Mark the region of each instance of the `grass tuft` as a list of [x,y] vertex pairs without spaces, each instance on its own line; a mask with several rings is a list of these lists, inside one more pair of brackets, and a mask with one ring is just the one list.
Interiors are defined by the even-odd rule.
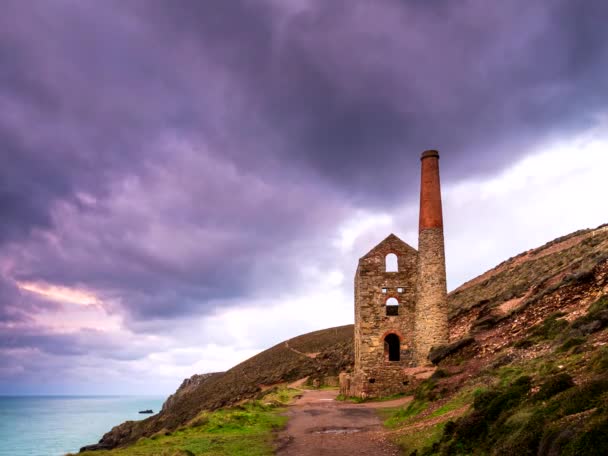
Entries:
[[539,390],[533,397],[533,399],[538,400],[546,400],[561,392],[566,390],[574,386],[574,383],[572,378],[569,374],[565,373],[561,373],[547,379],[541,386]]
[[427,401],[421,401],[415,400],[410,402],[407,407],[402,407],[395,409],[387,410],[382,413],[390,415],[384,422],[384,425],[390,428],[394,428],[415,417],[427,409],[428,405]]

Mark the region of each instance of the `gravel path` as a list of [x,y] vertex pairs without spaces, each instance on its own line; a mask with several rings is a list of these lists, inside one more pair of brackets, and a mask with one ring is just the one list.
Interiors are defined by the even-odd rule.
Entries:
[[399,449],[386,439],[386,434],[374,409],[399,406],[408,402],[410,397],[387,402],[355,404],[335,400],[338,391],[303,391],[303,395],[288,410],[289,421],[286,429],[280,436],[280,445],[277,451],[277,456],[305,456],[374,455],[399,456]]

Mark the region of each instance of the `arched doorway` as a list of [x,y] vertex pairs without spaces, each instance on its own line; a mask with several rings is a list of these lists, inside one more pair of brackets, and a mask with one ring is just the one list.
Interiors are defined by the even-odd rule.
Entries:
[[399,337],[395,334],[391,333],[386,336],[384,340],[385,355],[388,355],[388,361],[400,361],[400,342]]

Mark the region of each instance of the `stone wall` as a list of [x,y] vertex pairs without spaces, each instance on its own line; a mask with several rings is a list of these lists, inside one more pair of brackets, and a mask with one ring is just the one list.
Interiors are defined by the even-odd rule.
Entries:
[[[349,375],[345,388],[342,387],[343,383],[341,381],[341,395],[364,398],[369,398],[384,397],[402,393],[407,387],[409,383],[409,379],[404,372],[404,368],[400,366],[385,365],[385,366],[374,368],[364,371],[356,371],[351,375]],[[348,392],[344,395],[343,391]]]
[[416,301],[415,355],[414,359],[417,365],[429,364],[428,354],[432,347],[447,344],[449,340],[448,319],[447,290],[445,266],[444,239],[442,227],[422,230],[419,235],[418,292]]
[[[403,381],[401,371],[413,365],[414,331],[414,317],[416,293],[417,251],[395,236],[391,235],[360,259],[355,279],[355,368],[350,380],[350,395],[357,396],[364,394],[368,397],[389,395],[403,390]],[[399,361],[390,361],[384,337],[394,333],[399,338],[400,348]],[[386,256],[391,253],[397,255],[398,272],[387,272],[385,266]],[[386,303],[389,298],[395,298],[399,302],[397,315],[387,315]]]

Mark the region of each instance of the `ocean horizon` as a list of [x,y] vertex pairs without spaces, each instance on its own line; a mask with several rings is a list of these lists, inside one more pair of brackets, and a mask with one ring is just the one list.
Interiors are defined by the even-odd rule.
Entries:
[[152,415],[138,414],[140,410],[152,409],[157,414],[167,396],[69,395],[18,395],[14,396],[0,396],[0,456],[62,456],[68,453],[77,453],[82,446],[97,443],[101,437],[113,427],[127,420],[142,420]]

